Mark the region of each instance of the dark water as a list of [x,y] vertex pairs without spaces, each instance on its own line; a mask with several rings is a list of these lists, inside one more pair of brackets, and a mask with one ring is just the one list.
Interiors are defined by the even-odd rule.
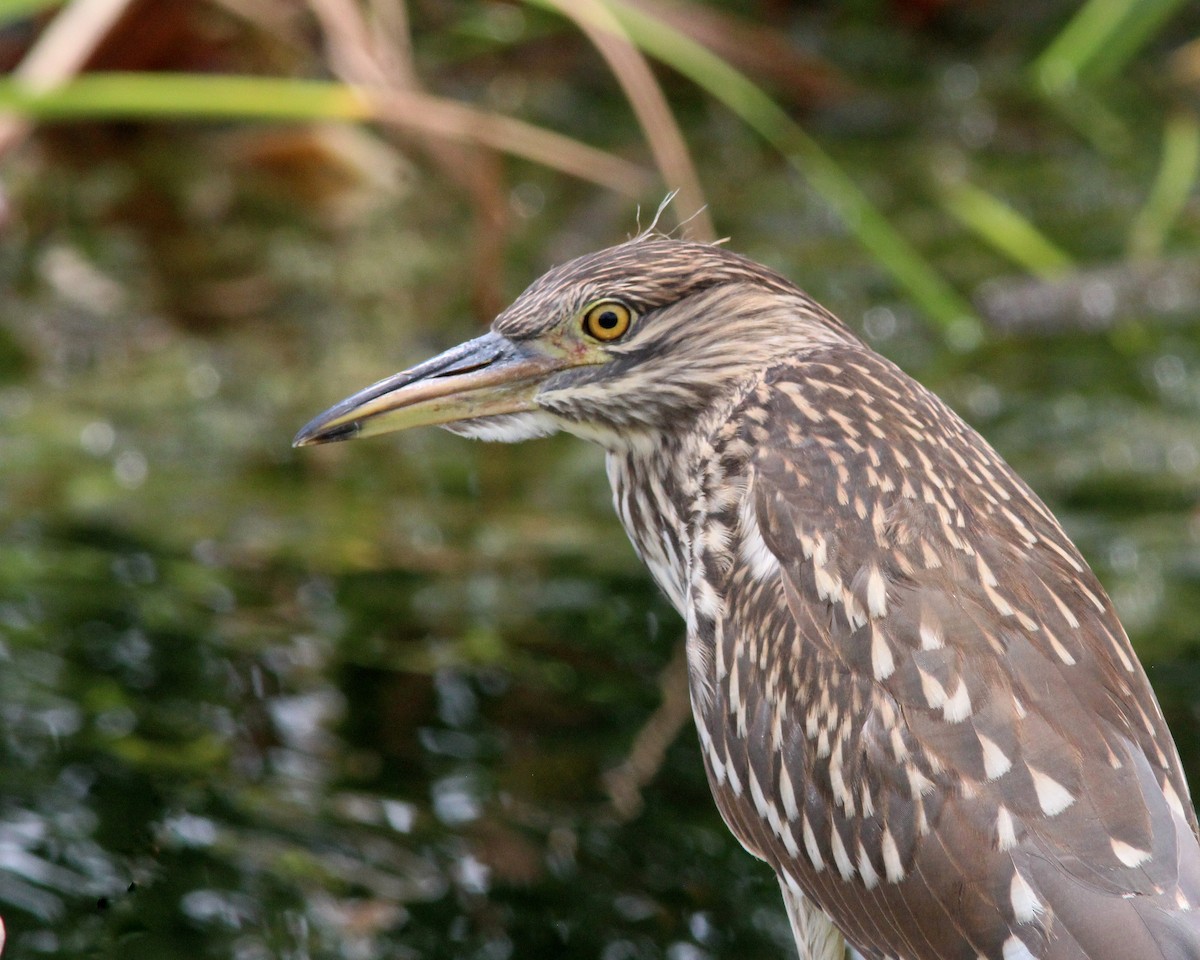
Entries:
[[[663,958],[782,957],[792,948],[773,879],[729,838],[712,805],[690,729],[671,745],[633,820],[617,815],[602,784],[659,703],[658,680],[682,634],[680,621],[649,583],[612,516],[599,453],[567,438],[512,448],[473,444],[435,431],[301,452],[288,448],[294,429],[331,401],[471,332],[460,277],[468,237],[447,188],[418,179],[345,226],[296,212],[254,177],[216,162],[211,133],[159,133],[86,170],[27,159],[12,178],[23,216],[0,250],[0,574],[0,898],[10,957]],[[1200,337],[1192,316],[1115,307],[1101,330],[989,335],[973,349],[949,350],[807,190],[720,115],[694,119],[717,219],[741,248],[794,276],[975,423],[1053,506],[1112,592],[1164,706],[1193,780],[1200,775]],[[965,57],[934,42],[922,82],[937,102],[930,116],[900,83],[876,109],[817,118],[851,172],[880,198],[890,217],[965,291],[1011,269],[934,210],[927,195],[931,143],[969,157],[979,177],[1007,183],[1086,264],[1119,264],[1125,227],[1148,176],[1142,164],[1119,165],[1049,120],[1038,147],[1004,80],[993,98],[942,81]],[[550,261],[623,238],[634,222],[627,205],[586,203],[539,172],[517,174],[525,205],[511,259],[512,293]],[[117,212],[148,185],[187,212],[171,242]],[[1178,252],[1194,251],[1200,228],[1194,208],[1177,233]],[[986,150],[967,139],[982,113],[993,128]]]

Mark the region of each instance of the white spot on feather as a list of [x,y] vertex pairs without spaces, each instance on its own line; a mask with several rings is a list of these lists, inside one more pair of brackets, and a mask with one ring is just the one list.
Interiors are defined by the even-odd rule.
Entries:
[[1038,960],[1022,940],[1014,934],[1004,941],[1002,949],[1002,960]]
[[821,600],[834,601],[840,599],[841,585],[840,578],[835,574],[830,574],[826,567],[819,565],[814,565],[814,578],[818,596]]
[[718,785],[723,785],[726,779],[726,766],[713,745],[709,742],[708,747],[708,758]]
[[1018,516],[1007,507],[1002,506],[1001,511],[1026,542],[1027,545],[1032,545],[1038,542],[1038,538]]
[[780,769],[779,781],[780,785],[780,797],[783,804],[785,814],[790,821],[796,819],[799,813],[794,788],[786,763],[782,763]]
[[842,743],[840,739],[831,755],[828,771],[833,795],[835,802],[841,805],[849,816],[853,816],[855,812],[855,805],[853,796],[845,782],[842,767]]
[[1105,605],[1097,595],[1083,582],[1079,582],[1078,587],[1084,594],[1098,611],[1103,614],[1105,611]]
[[1047,629],[1044,633],[1052,649],[1058,658],[1066,665],[1073,665],[1077,662],[1074,657],[1051,631]]
[[940,623],[929,622],[922,618],[919,629],[922,648],[926,650],[941,649],[944,645],[944,639]]
[[891,649],[883,630],[873,626],[871,630],[872,635],[871,648],[871,655],[873,672],[876,679],[882,681],[891,676],[895,669],[895,663]]
[[839,832],[835,825],[831,825],[830,829],[831,835],[831,846],[833,857],[843,880],[849,880],[855,874],[855,868],[849,857]]
[[861,608],[853,594],[848,590],[843,590],[842,602],[847,623],[851,630],[856,630],[867,623],[867,617]]
[[955,692],[946,701],[943,708],[943,717],[947,722],[956,723],[961,721],[971,715],[972,707],[966,682],[960,678]]
[[781,836],[785,847],[789,855],[794,858],[798,856],[799,852],[799,847],[794,836],[792,829],[789,825],[784,824],[781,832]]
[[792,874],[785,868],[781,868],[781,872],[785,882],[792,893],[798,896],[803,896],[803,892],[798,882]]
[[997,581],[993,573],[990,568],[986,563],[982,556],[977,556],[976,561],[977,570],[984,586],[993,587],[997,586]]
[[1016,609],[1015,614],[1023,629],[1031,633],[1037,632],[1041,629],[1039,624],[1026,613],[1022,610]]
[[1010,899],[1015,919],[1019,923],[1025,923],[1033,921],[1043,913],[1045,908],[1034,892],[1032,888],[1019,871],[1014,869],[1013,875],[1010,886]]
[[868,571],[867,584],[867,604],[869,614],[873,617],[881,617],[886,615],[887,611],[886,585],[881,570],[876,566],[872,565]]
[[1071,628],[1076,629],[1081,625],[1075,615],[1071,610],[1057,594],[1043,583],[1043,587],[1052,599],[1055,605],[1064,619]]
[[941,707],[946,703],[947,697],[945,689],[935,676],[918,667],[918,672],[923,694],[929,707],[934,710]]
[[1043,538],[1042,542],[1048,546],[1061,556],[1077,573],[1084,573],[1084,567],[1080,561],[1073,555],[1071,551],[1065,548],[1057,542],[1053,536],[1047,538]]
[[879,875],[871,861],[862,842],[858,842],[858,855],[857,859],[859,872],[866,890],[870,890],[877,886],[879,881]]
[[1169,780],[1165,778],[1162,787],[1164,795],[1171,809],[1183,820],[1187,820],[1185,810],[1178,794]]
[[816,871],[819,872],[824,869],[825,864],[813,830],[806,814],[802,824],[802,836],[805,848]]
[[996,824],[997,836],[997,845],[999,850],[1006,851],[1016,846],[1015,823],[1011,813],[1005,805],[999,805],[997,812]]
[[976,562],[977,568],[983,587],[984,591],[989,600],[1000,615],[1005,617],[1014,615],[1013,609],[1004,597],[999,594],[996,588],[998,584],[997,579],[981,555],[976,555]]
[[750,793],[752,799],[759,816],[765,819],[770,819],[769,815],[770,809],[763,792],[757,776],[752,765],[748,770],[748,781]]
[[1002,776],[1011,769],[1012,764],[1010,759],[995,741],[981,733],[977,732],[977,737],[981,745],[985,774],[988,780],[994,780]]
[[1139,866],[1151,859],[1151,852],[1134,847],[1117,839],[1112,839],[1110,842],[1115,856],[1127,867],[1134,868]]
[[804,394],[800,385],[792,382],[782,381],[777,385],[792,401],[798,411],[812,423],[820,423],[823,417],[819,410],[812,404]]
[[930,835],[930,827],[923,802],[919,802],[916,806],[916,823],[918,832],[920,836],[924,837]]
[[742,785],[732,764],[727,759],[725,765],[726,772],[729,780],[730,788],[733,792],[735,797],[740,797],[742,794]]
[[817,535],[814,540],[811,558],[814,564],[820,567],[824,567],[827,562],[827,545],[824,537]]
[[921,539],[922,556],[925,567],[929,569],[936,569],[942,567],[942,560],[933,547],[927,540]]
[[727,685],[729,705],[729,713],[736,714],[742,711],[742,706],[740,696],[739,666],[740,662],[739,658],[735,656],[727,680]]
[[1119,638],[1116,633],[1108,632],[1109,639],[1123,666],[1127,672],[1134,672],[1134,665],[1127,651],[1129,642],[1122,629]]
[[1032,767],[1028,767],[1035,789],[1040,807],[1047,816],[1055,816],[1067,809],[1074,803],[1076,798],[1060,783],[1048,775]]
[[865,779],[861,782],[860,789],[860,793],[861,813],[862,817],[867,818],[874,816],[875,812],[874,801],[870,789],[869,782]]
[[934,783],[919,770],[915,766],[909,765],[906,769],[907,776],[911,793],[914,797],[926,795],[932,791],[934,787]]
[[905,872],[894,836],[888,827],[883,831],[881,846],[886,878],[890,883],[897,883],[903,880],[905,876]]

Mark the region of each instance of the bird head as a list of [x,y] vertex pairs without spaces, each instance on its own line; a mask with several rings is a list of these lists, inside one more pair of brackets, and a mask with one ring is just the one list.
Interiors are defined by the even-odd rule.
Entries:
[[517,441],[564,430],[598,442],[611,449],[668,433],[690,422],[730,386],[757,373],[774,360],[814,343],[854,339],[839,322],[778,274],[719,246],[646,235],[577,259],[549,270],[494,320],[489,332],[358,392],[313,419],[295,436],[295,445],[304,446],[426,425],[441,425],[457,433],[482,439]]

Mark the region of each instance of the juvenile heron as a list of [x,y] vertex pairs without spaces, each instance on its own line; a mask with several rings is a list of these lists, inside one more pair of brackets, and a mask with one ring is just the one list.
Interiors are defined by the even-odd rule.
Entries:
[[829,960],[843,956],[842,936],[869,960],[1182,960],[1200,955],[1200,846],[1187,784],[1164,717],[1107,595],[1049,510],[987,443],[937,398],[858,340],[844,325],[785,278],[721,247],[647,235],[551,269],[496,318],[489,333],[351,396],[305,426],[294,442],[307,445],[435,423],[469,437],[512,442],[563,430],[603,445],[618,514],[640,557],[686,621],[691,702],[710,784],[723,819],[745,847],[776,870],[802,958]]

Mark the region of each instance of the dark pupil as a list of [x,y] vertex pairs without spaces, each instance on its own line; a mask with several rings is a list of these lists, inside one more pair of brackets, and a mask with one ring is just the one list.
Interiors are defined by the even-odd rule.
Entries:
[[598,325],[605,330],[611,330],[618,326],[619,322],[618,315],[611,309],[600,314],[597,320]]

